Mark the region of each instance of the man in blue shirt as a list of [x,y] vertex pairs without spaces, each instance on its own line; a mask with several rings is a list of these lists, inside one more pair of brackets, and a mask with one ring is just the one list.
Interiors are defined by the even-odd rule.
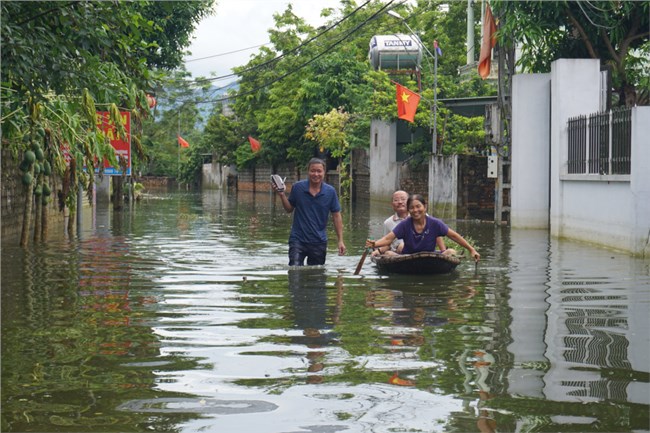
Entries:
[[325,262],[327,246],[327,225],[329,214],[331,214],[333,223],[337,238],[339,255],[345,255],[346,249],[343,238],[343,227],[340,204],[335,189],[323,181],[326,170],[325,162],[318,158],[312,158],[308,165],[308,179],[294,183],[288,198],[283,191],[278,191],[273,183],[273,188],[280,197],[284,208],[289,214],[295,211],[289,241],[289,266],[302,266],[306,257],[308,265],[323,265]]

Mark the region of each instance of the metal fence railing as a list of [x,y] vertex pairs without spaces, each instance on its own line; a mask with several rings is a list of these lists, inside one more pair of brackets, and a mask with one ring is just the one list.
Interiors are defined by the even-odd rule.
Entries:
[[598,174],[603,175],[630,174],[631,162],[631,109],[626,107],[609,111],[573,117],[568,120],[568,157],[567,166],[569,174]]

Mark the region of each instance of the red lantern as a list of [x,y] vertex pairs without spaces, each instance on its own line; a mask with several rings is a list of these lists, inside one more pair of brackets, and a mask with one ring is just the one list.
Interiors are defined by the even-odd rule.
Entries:
[[154,108],[156,105],[156,100],[154,96],[150,94],[147,94],[146,96],[148,105],[150,109]]

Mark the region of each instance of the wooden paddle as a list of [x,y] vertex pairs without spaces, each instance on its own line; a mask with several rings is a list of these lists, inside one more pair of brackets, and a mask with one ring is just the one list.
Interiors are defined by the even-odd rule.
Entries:
[[363,253],[358,264],[354,273],[354,275],[358,275],[359,274],[368,253],[371,249],[369,248],[365,248]]

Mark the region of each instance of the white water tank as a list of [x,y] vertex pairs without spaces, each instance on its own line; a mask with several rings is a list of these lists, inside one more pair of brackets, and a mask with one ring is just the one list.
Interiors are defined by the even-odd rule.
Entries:
[[391,70],[407,69],[408,70],[419,70],[422,57],[422,44],[416,36],[399,34],[394,35],[376,35],[371,38],[369,46],[369,60],[374,69]]

